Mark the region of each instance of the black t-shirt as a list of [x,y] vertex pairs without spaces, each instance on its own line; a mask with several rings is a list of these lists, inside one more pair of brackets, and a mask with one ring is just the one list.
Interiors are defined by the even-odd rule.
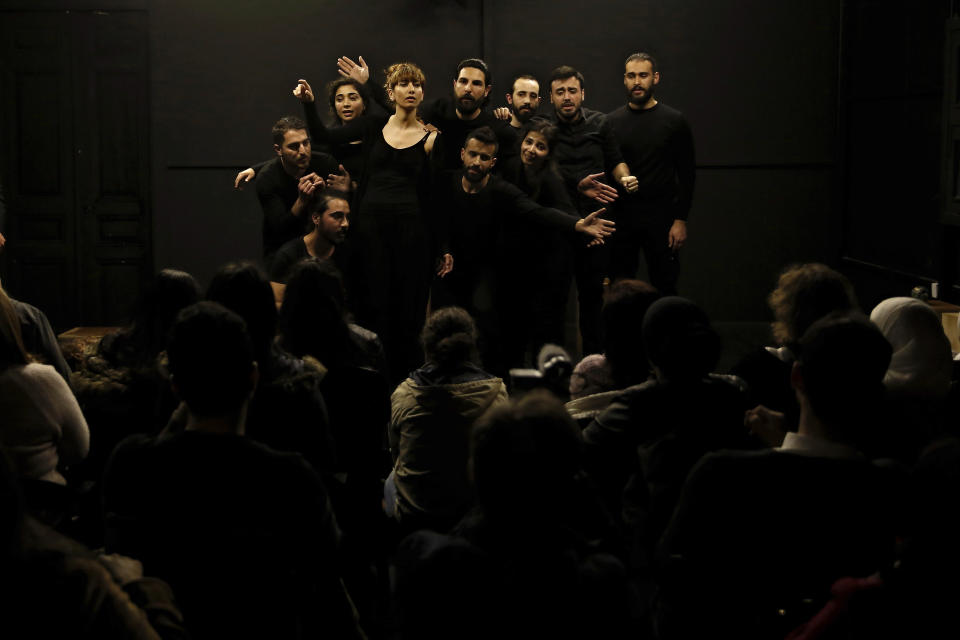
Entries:
[[470,131],[485,126],[491,127],[496,135],[499,143],[498,162],[501,163],[517,153],[518,139],[518,132],[510,126],[508,122],[499,120],[489,112],[483,111],[473,120],[462,120],[457,117],[454,101],[450,98],[441,98],[421,108],[420,115],[424,121],[437,127],[444,134],[440,137],[442,157],[442,168],[446,170],[459,170],[462,165],[460,151]]
[[614,131],[625,161],[639,181],[638,192],[621,198],[620,207],[641,208],[652,203],[666,203],[674,209],[674,219],[686,219],[691,205],[695,179],[695,155],[692,134],[688,124],[682,113],[662,103],[645,110],[635,110],[625,105],[610,113],[606,118]]
[[[286,284],[292,269],[302,260],[310,256],[302,237],[297,237],[285,243],[275,254],[270,266],[269,275],[272,282]],[[346,265],[349,252],[348,243],[344,243],[336,247],[330,259],[342,274]]]
[[[293,216],[290,211],[298,197],[298,187],[299,179],[291,176],[284,170],[279,158],[274,158],[258,174],[256,180],[256,191],[264,213],[263,230],[263,250],[265,256],[271,256],[288,240],[304,234],[309,221],[309,215]],[[306,171],[305,175],[313,172],[324,179],[332,173],[337,173],[339,164],[334,157],[327,153],[313,152],[310,164]]]

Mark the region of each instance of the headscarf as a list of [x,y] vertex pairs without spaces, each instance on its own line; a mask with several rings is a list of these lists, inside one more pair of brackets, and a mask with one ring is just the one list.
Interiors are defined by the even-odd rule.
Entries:
[[884,300],[873,309],[870,318],[878,327],[893,347],[893,355],[884,382],[887,389],[895,393],[924,396],[945,396],[951,383],[952,361],[950,343],[943,331],[938,314],[925,302],[910,297],[895,297]]

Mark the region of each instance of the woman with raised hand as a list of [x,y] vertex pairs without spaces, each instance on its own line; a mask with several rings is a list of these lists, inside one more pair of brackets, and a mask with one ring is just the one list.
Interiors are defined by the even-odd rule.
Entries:
[[[303,103],[311,138],[321,143],[340,145],[360,140],[363,144],[365,170],[357,189],[355,224],[349,240],[354,258],[345,275],[351,299],[355,301],[354,313],[361,324],[377,332],[383,341],[393,381],[401,380],[419,361],[416,339],[424,320],[433,259],[428,202],[434,169],[430,159],[439,133],[427,131],[417,117],[417,110],[423,100],[425,79],[423,72],[413,63],[401,62],[388,67],[385,76],[385,86],[395,112],[385,119],[366,113],[336,128],[325,127],[318,114],[315,102],[308,99],[309,85],[304,79],[299,81],[294,93]],[[452,268],[452,259],[446,254],[441,261],[441,274]]]

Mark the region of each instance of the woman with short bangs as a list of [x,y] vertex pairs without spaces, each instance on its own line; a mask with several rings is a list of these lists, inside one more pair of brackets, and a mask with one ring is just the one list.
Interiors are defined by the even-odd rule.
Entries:
[[[418,364],[419,356],[416,340],[424,321],[433,254],[428,237],[429,224],[427,203],[434,170],[430,159],[439,133],[427,131],[416,115],[423,100],[425,79],[423,72],[413,63],[403,62],[390,66],[385,72],[385,87],[395,110],[387,119],[366,112],[335,128],[325,127],[317,113],[316,104],[309,99],[309,84],[301,79],[293,92],[303,103],[311,138],[322,143],[340,145],[360,140],[363,144],[365,169],[357,190],[357,213],[349,241],[354,258],[346,273],[347,286],[355,303],[354,313],[360,324],[378,333],[383,341],[393,382],[399,381]],[[446,253],[440,260],[439,274],[444,275],[452,269],[452,258]]]

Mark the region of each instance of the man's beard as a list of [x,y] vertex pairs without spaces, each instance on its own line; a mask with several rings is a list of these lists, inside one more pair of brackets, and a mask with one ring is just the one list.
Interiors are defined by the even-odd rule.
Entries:
[[471,96],[464,96],[457,99],[458,109],[463,113],[474,113],[479,107],[480,109],[481,102]]
[[526,111],[520,111],[515,104],[511,104],[511,111],[514,116],[522,123],[527,123],[535,114],[535,110],[531,107],[528,106]]
[[488,171],[479,168],[476,172],[472,172],[470,169],[465,167],[462,172],[463,176],[470,182],[476,184],[482,182],[484,178],[488,175]]
[[642,107],[652,101],[654,96],[654,87],[652,86],[639,95],[634,95],[632,89],[627,91],[628,95],[628,101],[635,106]]

